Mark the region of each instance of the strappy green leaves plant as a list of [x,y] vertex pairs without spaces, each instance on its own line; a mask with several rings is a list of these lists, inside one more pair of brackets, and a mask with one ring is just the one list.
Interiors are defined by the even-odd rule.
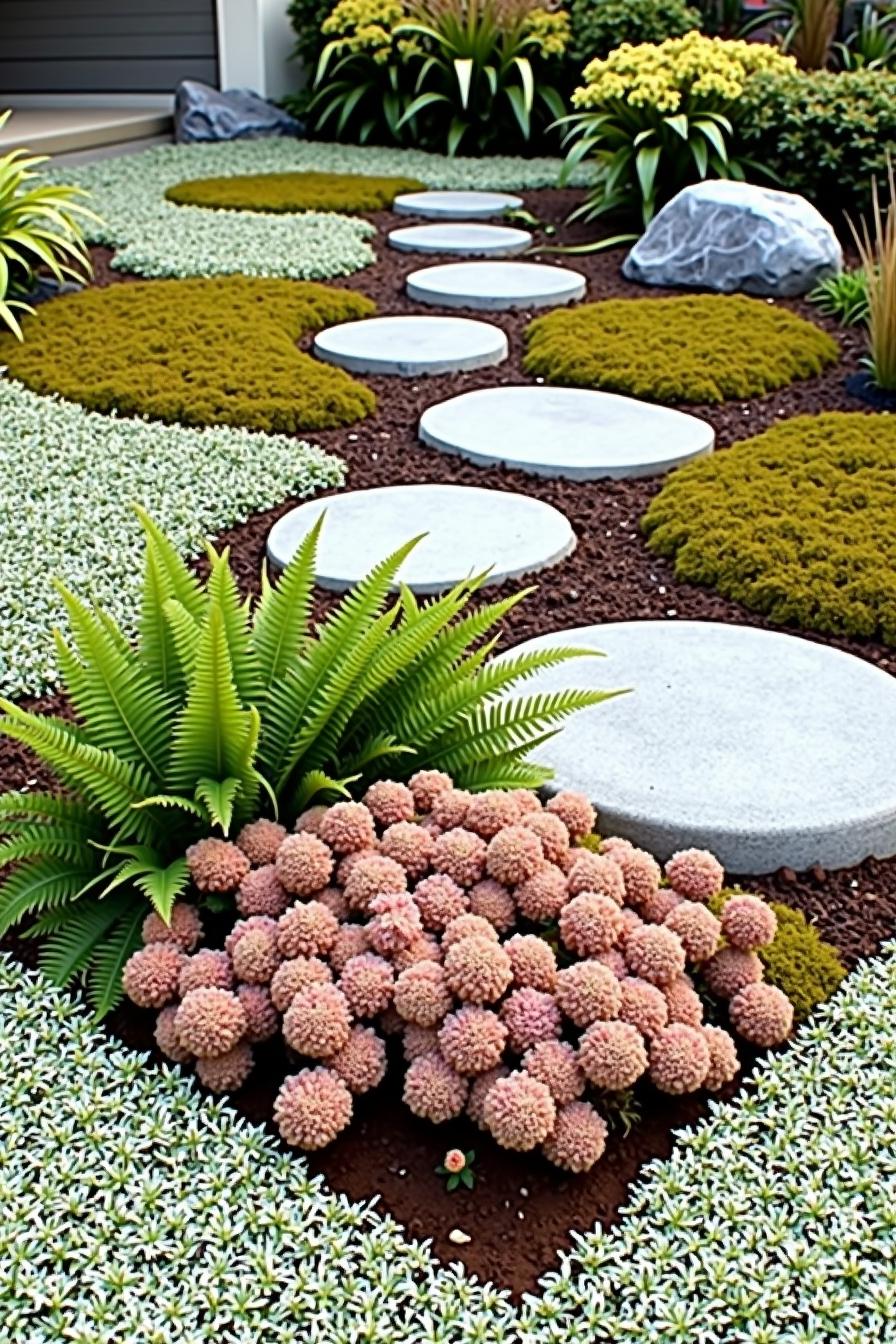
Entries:
[[402,778],[423,767],[443,768],[466,788],[537,787],[551,774],[526,758],[575,710],[604,701],[609,692],[579,690],[506,696],[534,673],[591,651],[557,647],[493,659],[498,627],[527,591],[475,606],[471,601],[487,576],[475,576],[423,603],[395,580],[418,537],[385,558],[316,625],[311,617],[321,517],[276,585],[264,573],[258,602],[241,600],[227,554],[209,550],[209,578],[201,582],[147,515],[140,514],[146,537],[145,572],[137,641],[132,645],[111,616],[60,586],[70,629],[68,640],[57,632],[57,653],[74,718],[37,714],[1,699],[0,733],[25,745],[53,771],[64,793],[10,793],[0,798],[0,866],[14,865],[0,894],[0,932],[31,918],[30,933],[43,936],[42,966],[59,984],[81,975],[99,1016],[119,998],[120,973],[150,907],[166,920],[189,879],[184,850],[196,839],[213,832],[228,835],[264,811],[290,820],[313,800],[332,800],[385,775]]
[[[36,169],[48,160],[46,156],[33,156],[17,147],[0,157],[0,322],[22,340],[22,332],[16,313],[33,311],[24,298],[32,286],[36,267],[44,265],[58,282],[66,279],[81,280],[90,274],[91,266],[83,236],[82,221],[97,218],[75,199],[86,194],[78,188],[40,181]],[[11,113],[0,113],[0,129],[4,126]]]

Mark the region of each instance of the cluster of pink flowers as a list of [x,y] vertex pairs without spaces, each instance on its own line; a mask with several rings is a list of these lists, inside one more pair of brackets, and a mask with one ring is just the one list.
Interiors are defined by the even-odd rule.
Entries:
[[[270,820],[251,823],[231,842],[211,837],[192,846],[186,858],[198,892],[233,893],[239,916],[220,951],[201,947],[203,927],[196,906],[178,902],[168,926],[153,914],[144,925],[144,945],[124,967],[124,988],[135,1004],[159,1010],[155,1039],[167,1058],[194,1066],[202,1084],[218,1092],[241,1087],[253,1067],[253,1046],[279,1034],[302,1065],[281,1087],[273,1113],[285,1141],[308,1151],[330,1144],[351,1122],[354,1098],[379,1085],[387,1069],[386,1037],[400,1037],[405,1063],[403,1099],[413,1113],[438,1125],[466,1115],[505,1149],[541,1152],[564,1171],[586,1172],[604,1152],[608,1130],[594,1096],[628,1090],[644,1079],[666,1094],[721,1090],[740,1069],[733,1032],[758,1047],[778,1045],[792,1031],[793,1009],[781,991],[765,983],[758,950],[776,937],[776,915],[758,897],[736,893],[717,919],[706,903],[723,889],[724,871],[711,853],[691,849],[673,855],[663,870],[651,855],[618,837],[583,846],[597,819],[585,796],[563,791],[545,804],[527,790],[468,794],[443,773],[423,770],[405,784],[385,780],[372,785],[362,801],[310,808],[290,832]],[[698,986],[726,1003],[731,1031],[706,1023]]]

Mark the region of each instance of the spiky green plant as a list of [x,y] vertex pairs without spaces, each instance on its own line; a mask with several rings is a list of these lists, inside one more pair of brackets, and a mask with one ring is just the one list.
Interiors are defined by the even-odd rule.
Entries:
[[184,851],[196,838],[214,831],[227,835],[265,810],[289,820],[315,798],[333,799],[386,774],[403,777],[422,767],[441,767],[468,789],[539,786],[551,773],[525,759],[574,710],[601,702],[612,692],[573,690],[506,698],[506,692],[538,671],[587,652],[555,647],[492,659],[500,623],[530,589],[474,608],[471,601],[486,575],[463,581],[441,596],[420,604],[405,587],[392,594],[398,569],[420,538],[411,540],[381,562],[316,626],[311,619],[320,518],[275,586],[264,576],[259,601],[241,601],[227,554],[209,550],[210,577],[202,584],[151,520],[140,514],[146,537],[145,573],[137,641],[132,646],[110,615],[60,587],[72,636],[56,635],[57,655],[75,718],[36,714],[0,698],[0,733],[25,745],[53,770],[64,793],[10,793],[0,797],[0,865],[16,864],[0,893],[0,932],[31,918],[30,934],[43,937],[42,968],[61,985],[82,974],[98,1016],[116,1004],[123,962],[138,943],[140,924],[151,905],[165,920],[189,881]]
[[[0,325],[5,325],[21,340],[23,335],[15,312],[32,312],[24,298],[33,283],[35,266],[45,265],[55,279],[61,282],[66,277],[79,281],[89,275],[91,267],[83,236],[82,220],[97,218],[75,199],[86,194],[78,188],[44,182],[34,182],[37,167],[47,161],[46,156],[33,156],[17,148],[0,157]],[[0,113],[0,129],[4,126],[11,113]]]

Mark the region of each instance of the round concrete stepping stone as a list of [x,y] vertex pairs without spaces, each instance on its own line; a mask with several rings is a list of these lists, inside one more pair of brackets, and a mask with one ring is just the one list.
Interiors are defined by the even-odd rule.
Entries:
[[525,251],[531,244],[531,235],[525,230],[488,224],[466,223],[446,223],[409,226],[395,230],[388,235],[388,242],[391,247],[407,252],[446,253],[468,256],[506,256]]
[[520,196],[497,192],[436,190],[402,194],[396,197],[393,206],[395,212],[428,218],[446,220],[485,219],[503,215],[506,211],[521,208],[524,203]]
[[282,568],[289,562],[304,536],[323,511],[327,515],[319,545],[317,583],[326,588],[341,591],[357,583],[387,555],[415,535],[426,534],[399,571],[399,579],[419,594],[440,592],[472,574],[491,568],[489,585],[543,569],[562,560],[575,548],[576,538],[566,517],[552,506],[525,495],[466,486],[428,484],[392,486],[348,492],[325,499],[309,501],[288,512],[274,525],[268,537],[267,554],[272,563]]
[[440,306],[498,310],[562,305],[583,298],[586,291],[585,277],[567,268],[528,262],[504,261],[475,261],[462,263],[451,263],[415,271],[408,277],[406,286],[409,297],[417,301]]
[[543,386],[513,386],[474,390],[427,408],[421,419],[418,433],[423,442],[441,451],[458,454],[480,465],[501,464],[541,476],[580,480],[632,478],[659,474],[713,449],[715,436],[712,425],[676,410],[601,391]]
[[785,866],[800,871],[817,863],[835,869],[896,852],[896,678],[857,657],[792,635],[736,625],[668,620],[613,624],[560,631],[519,646],[512,653],[557,644],[601,650],[607,658],[573,660],[527,681],[524,694],[575,687],[632,688],[632,692],[576,715],[534,755],[557,772],[552,787],[581,789],[597,805],[602,835],[621,834],[664,859],[676,850],[693,846],[712,850],[731,873],[760,874]]
[[390,316],[350,322],[327,329],[316,336],[313,349],[318,357],[352,372],[406,376],[415,376],[471,370],[500,363],[508,356],[508,342],[504,333],[491,324],[463,318],[418,316]]

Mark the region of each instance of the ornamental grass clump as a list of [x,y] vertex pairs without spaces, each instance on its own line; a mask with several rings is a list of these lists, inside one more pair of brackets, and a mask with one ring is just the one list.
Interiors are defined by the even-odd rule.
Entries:
[[797,69],[794,60],[767,45],[707,37],[695,30],[657,44],[623,45],[586,65],[582,84],[572,94],[574,113],[565,118],[567,152],[565,176],[586,159],[596,161],[598,182],[576,215],[590,220],[617,208],[638,213],[645,228],[661,205],[684,186],[709,177],[744,178],[744,165],[735,157],[731,146],[738,103],[754,76],[763,72],[785,73]]
[[525,371],[561,386],[596,387],[662,403],[711,403],[755,397],[819,373],[838,359],[839,347],[831,335],[786,309],[744,295],[692,295],[668,298],[614,299],[558,310],[534,320],[526,330]]
[[[236,905],[256,929],[279,930],[275,943],[257,936],[239,958],[250,985],[279,973],[277,957],[319,959],[333,950],[346,909],[376,916],[369,929],[373,950],[409,954],[409,911],[393,898],[408,888],[401,862],[374,851],[376,817],[366,806],[346,800],[303,817],[297,833],[287,834],[264,810],[291,822],[312,803],[350,798],[386,775],[425,769],[430,789],[447,767],[468,790],[540,785],[551,773],[527,759],[529,750],[577,709],[600,703],[611,693],[572,690],[505,701],[505,693],[530,674],[587,653],[569,648],[522,653],[493,662],[494,631],[526,592],[477,606],[473,600],[487,575],[474,576],[424,604],[396,586],[397,573],[419,537],[384,559],[323,620],[311,623],[321,517],[275,586],[263,573],[260,598],[247,604],[241,598],[227,553],[208,548],[209,578],[201,581],[142,510],[146,558],[137,642],[133,647],[110,613],[58,586],[71,634],[56,633],[56,650],[73,717],[36,713],[1,699],[0,735],[31,749],[66,791],[13,792],[0,796],[0,867],[15,864],[0,891],[0,933],[29,918],[31,935],[42,936],[41,967],[61,984],[81,975],[99,1016],[119,998],[122,966],[139,941],[142,922],[154,910],[151,939],[181,933],[177,903],[189,884],[209,906]],[[419,875],[429,868],[463,880],[483,877],[486,845],[476,834],[455,831],[421,850],[399,846]],[[371,795],[377,818],[407,813],[407,790],[398,781]],[[147,997],[156,999],[176,968],[171,957],[153,956]]]
[[850,220],[850,225],[864,273],[867,298],[868,356],[866,361],[874,384],[884,392],[896,392],[896,177],[892,160],[888,158],[887,167],[888,205],[882,204],[877,177],[872,183],[871,223],[864,219],[858,227]]
[[671,474],[641,519],[650,549],[671,559],[678,579],[705,585],[782,624],[829,634],[860,636],[896,645],[896,429],[890,416],[859,413],[829,413],[795,418]]
[[329,325],[371,315],[376,307],[366,296],[315,283],[232,275],[210,279],[170,280],[96,288],[46,302],[24,322],[25,343],[0,333],[0,360],[11,376],[38,393],[55,393],[92,410],[195,426],[230,425],[271,432],[285,432],[343,426],[373,413],[377,401],[370,389],[349,375],[300,351],[295,343],[304,335]]
[[[157,1011],[156,1041],[166,1058],[195,1068],[202,1084],[213,1091],[229,1091],[246,1081],[254,1043],[281,1033],[292,1070],[279,1091],[273,1114],[285,1142],[310,1151],[326,1145],[350,1125],[355,1099],[379,1085],[387,1071],[386,1037],[400,1035],[404,1103],[416,1117],[444,1125],[465,1115],[507,1150],[540,1153],[565,1172],[586,1172],[602,1157],[614,1108],[636,1086],[675,1096],[724,1088],[740,1070],[734,1032],[751,1044],[765,1049],[788,1039],[795,1014],[785,992],[764,980],[759,953],[772,953],[778,929],[775,913],[763,900],[745,893],[723,895],[724,869],[710,853],[693,849],[674,854],[662,871],[652,858],[623,840],[597,841],[597,852],[579,846],[597,820],[585,796],[562,791],[544,807],[536,793],[520,789],[467,794],[446,771],[423,769],[406,780],[374,781],[359,801],[309,809],[285,838],[266,830],[278,869],[286,858],[298,897],[276,918],[238,919],[218,950],[196,946],[202,926],[187,890],[170,915],[181,942],[156,941],[134,952],[124,967],[124,988],[136,1005]],[[260,822],[244,825],[235,842],[214,839],[192,846],[187,859],[194,885],[206,881],[205,843],[233,851],[229,865],[216,849],[216,875],[229,870],[235,899],[264,867],[258,848]],[[557,919],[533,920],[516,897],[533,875],[530,857],[564,889]],[[409,850],[410,868],[382,858],[382,845],[394,825],[416,830],[436,842],[426,862]],[[438,845],[459,836],[465,849],[500,859],[486,879],[480,863],[450,877],[441,869]],[[442,828],[435,819],[440,798],[462,793],[468,798],[462,822]],[[496,920],[472,912],[473,896],[487,882]],[[614,896],[581,889],[582,863]],[[365,873],[365,901],[351,900],[350,887]],[[705,995],[715,996],[712,1024],[704,1020]],[[143,930],[160,937],[157,920]]]
[[336,211],[346,213],[361,213],[389,209],[398,194],[425,190],[425,184],[418,179],[409,177],[377,177],[364,175],[302,171],[188,179],[166,189],[165,199],[180,204],[219,210],[236,210],[269,213],[290,213],[306,211]]

